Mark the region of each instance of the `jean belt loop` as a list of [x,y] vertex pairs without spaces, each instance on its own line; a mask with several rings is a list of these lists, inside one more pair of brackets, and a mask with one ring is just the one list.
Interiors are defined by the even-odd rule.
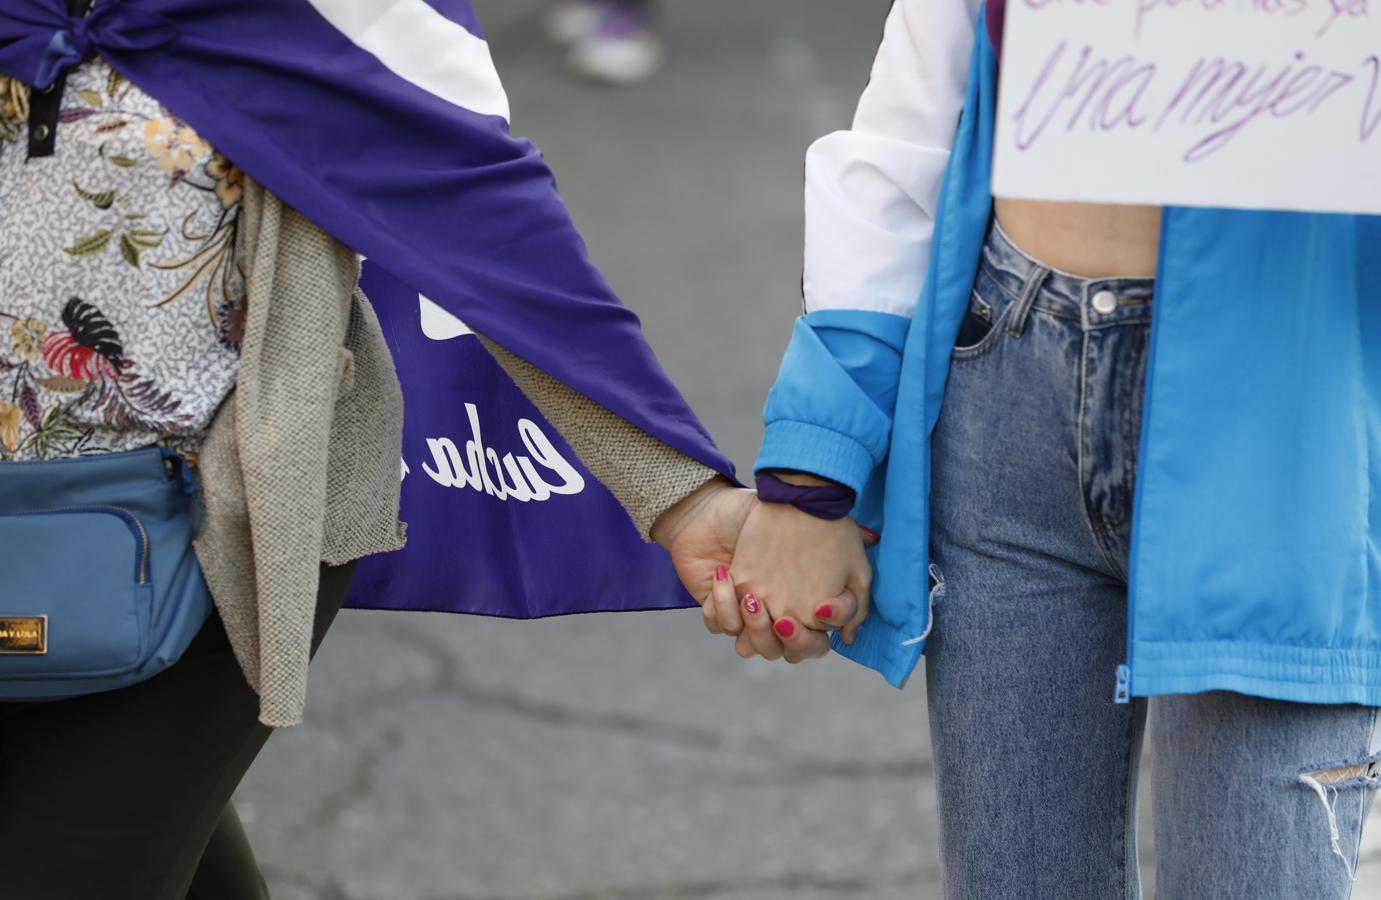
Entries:
[[1014,337],[1020,337],[1024,331],[1031,310],[1034,304],[1035,300],[1051,271],[1039,265],[1033,265],[1023,285],[1021,293],[1012,312],[1009,327],[1009,333]]

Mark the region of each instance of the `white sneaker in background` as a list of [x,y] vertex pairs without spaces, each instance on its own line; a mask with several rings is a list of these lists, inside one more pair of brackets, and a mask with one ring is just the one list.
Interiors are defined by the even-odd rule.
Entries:
[[608,4],[607,0],[559,0],[549,11],[544,22],[546,33],[551,40],[562,45],[571,45],[587,39],[598,30],[607,10]]
[[575,42],[567,62],[577,74],[607,84],[625,86],[645,81],[661,69],[665,56],[665,49],[648,16],[613,4],[606,6],[596,28],[585,37]]

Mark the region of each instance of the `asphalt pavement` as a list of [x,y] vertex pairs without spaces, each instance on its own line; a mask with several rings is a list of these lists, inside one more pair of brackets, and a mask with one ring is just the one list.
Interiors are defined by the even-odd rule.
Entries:
[[[840,658],[797,669],[737,659],[729,642],[706,636],[693,611],[521,623],[429,615],[345,612],[312,670],[308,723],[274,736],[237,799],[277,900],[914,900],[939,897],[933,786],[922,685],[899,692]],[[536,0],[478,0],[514,109],[514,129],[542,146],[595,258],[644,325],[667,370],[741,469],[748,470],[761,433],[760,408],[799,306],[802,156],[812,138],[846,125],[876,45],[888,0],[678,0],[665,9],[670,66],[648,85],[617,92],[570,81],[538,27],[542,4]],[[1381,837],[1372,836],[1354,900],[1381,900]]]

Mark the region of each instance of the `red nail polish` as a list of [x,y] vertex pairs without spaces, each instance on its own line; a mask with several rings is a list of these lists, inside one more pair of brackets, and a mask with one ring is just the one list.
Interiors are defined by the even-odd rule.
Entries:
[[757,614],[760,610],[760,605],[755,595],[749,592],[744,599],[744,606],[748,613],[753,614]]
[[782,638],[789,638],[793,636],[794,632],[794,626],[792,622],[788,620],[783,619],[778,621],[773,625],[776,631]]
[[860,531],[864,533],[867,537],[875,539],[880,539],[880,535],[873,530],[860,524],[858,527]]
[[716,581],[721,582],[727,579],[728,574],[726,566],[720,565],[716,568]]
[[829,604],[821,604],[815,612],[816,619],[827,620],[833,617],[833,607]]

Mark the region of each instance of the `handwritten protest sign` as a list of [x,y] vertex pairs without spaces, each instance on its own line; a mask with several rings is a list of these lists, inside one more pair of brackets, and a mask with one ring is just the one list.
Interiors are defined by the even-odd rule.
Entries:
[[1381,213],[1381,0],[1008,0],[997,129],[994,192],[1003,196],[1087,201],[1369,213]]

